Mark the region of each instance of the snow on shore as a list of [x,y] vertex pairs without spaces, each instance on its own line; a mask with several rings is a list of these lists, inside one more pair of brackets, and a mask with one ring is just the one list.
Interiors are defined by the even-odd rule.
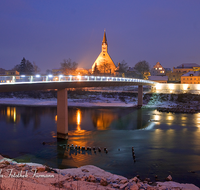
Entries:
[[[127,103],[119,101],[116,101],[112,99],[110,101],[109,99],[94,101],[86,101],[83,99],[68,99],[68,106],[73,107],[132,107],[137,105],[137,102],[133,103]],[[0,104],[3,105],[21,105],[40,106],[57,106],[57,100],[56,98],[52,99],[36,99],[26,98],[22,99],[18,98],[0,98]]]
[[92,165],[88,165],[77,168],[65,169],[56,169],[50,168],[46,166],[32,163],[19,163],[15,162],[10,159],[5,158],[0,155],[0,166],[1,170],[0,177],[0,189],[10,189],[23,190],[27,189],[31,190],[35,189],[40,190],[40,189],[45,190],[53,190],[58,189],[62,190],[71,189],[78,189],[83,190],[94,189],[107,190],[112,189],[137,190],[141,189],[146,190],[193,190],[199,190],[199,188],[192,184],[186,184],[174,182],[173,183],[171,175],[166,178],[170,181],[152,183],[149,178],[142,180],[138,176],[130,179],[128,179],[122,176],[113,174],[105,171],[97,167]]

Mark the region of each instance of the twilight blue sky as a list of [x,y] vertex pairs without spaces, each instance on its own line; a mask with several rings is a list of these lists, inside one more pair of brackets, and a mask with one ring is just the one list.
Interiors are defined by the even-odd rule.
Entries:
[[152,67],[158,61],[165,67],[170,67],[177,66],[183,63],[195,63],[200,64],[200,0],[101,0],[26,0],[0,0],[0,68],[8,69],[12,69],[15,65],[20,63],[23,57],[37,64],[43,73],[48,69],[59,68],[62,60],[70,58],[80,64],[79,67],[90,68],[101,51],[101,45],[104,29],[106,29],[108,44],[108,52],[115,63],[125,60],[130,66],[134,66],[139,60],[145,60],[149,62]]

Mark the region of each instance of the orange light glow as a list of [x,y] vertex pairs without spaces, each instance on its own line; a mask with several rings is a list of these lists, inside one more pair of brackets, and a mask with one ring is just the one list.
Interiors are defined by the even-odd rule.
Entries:
[[77,131],[81,131],[81,126],[80,128],[81,120],[81,112],[78,108],[76,115],[77,121]]
[[55,117],[55,121],[57,124],[57,114]]
[[10,115],[10,107],[7,107],[7,117],[11,116]]
[[77,77],[79,81],[81,80],[81,76],[79,74]]
[[18,121],[19,121],[20,117],[19,113],[17,116],[16,107],[7,107],[7,113],[6,111],[7,117],[7,119],[10,121],[14,122],[14,123]]

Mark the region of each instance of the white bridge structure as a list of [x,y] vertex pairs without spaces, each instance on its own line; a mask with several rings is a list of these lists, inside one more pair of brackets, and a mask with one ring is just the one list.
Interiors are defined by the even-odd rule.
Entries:
[[68,138],[68,108],[67,89],[72,88],[95,87],[99,87],[122,86],[129,86],[138,85],[138,106],[141,107],[143,103],[143,85],[150,86],[154,86],[159,83],[152,81],[134,78],[115,77],[105,76],[71,76],[59,75],[55,76],[51,75],[21,75],[19,76],[0,76],[0,92],[28,91],[34,90],[38,90],[57,89],[57,137],[60,138],[64,138],[64,139]]

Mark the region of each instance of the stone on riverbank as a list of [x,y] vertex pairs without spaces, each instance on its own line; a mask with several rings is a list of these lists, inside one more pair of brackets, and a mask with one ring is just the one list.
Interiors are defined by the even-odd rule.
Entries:
[[[109,173],[95,166],[89,165],[83,166],[78,168],[68,169],[54,169],[38,164],[29,163],[23,164],[19,164],[9,159],[7,161],[4,157],[0,162],[5,164],[2,170],[1,175],[5,175],[0,179],[0,188],[5,190],[14,188],[16,189],[23,190],[27,189],[32,190],[34,189],[41,190],[39,189],[46,190],[46,189],[51,190],[57,189],[64,190],[68,189],[91,190],[95,189],[106,190],[114,189],[133,190],[137,190],[141,189],[146,190],[180,190],[199,190],[199,188],[192,184],[182,184],[170,181],[168,182],[157,182],[152,186],[148,184],[149,179],[144,182],[140,181],[137,177],[130,179],[125,178],[125,177]],[[5,171],[13,169],[12,175]],[[35,173],[35,169],[37,169],[38,173]]]

